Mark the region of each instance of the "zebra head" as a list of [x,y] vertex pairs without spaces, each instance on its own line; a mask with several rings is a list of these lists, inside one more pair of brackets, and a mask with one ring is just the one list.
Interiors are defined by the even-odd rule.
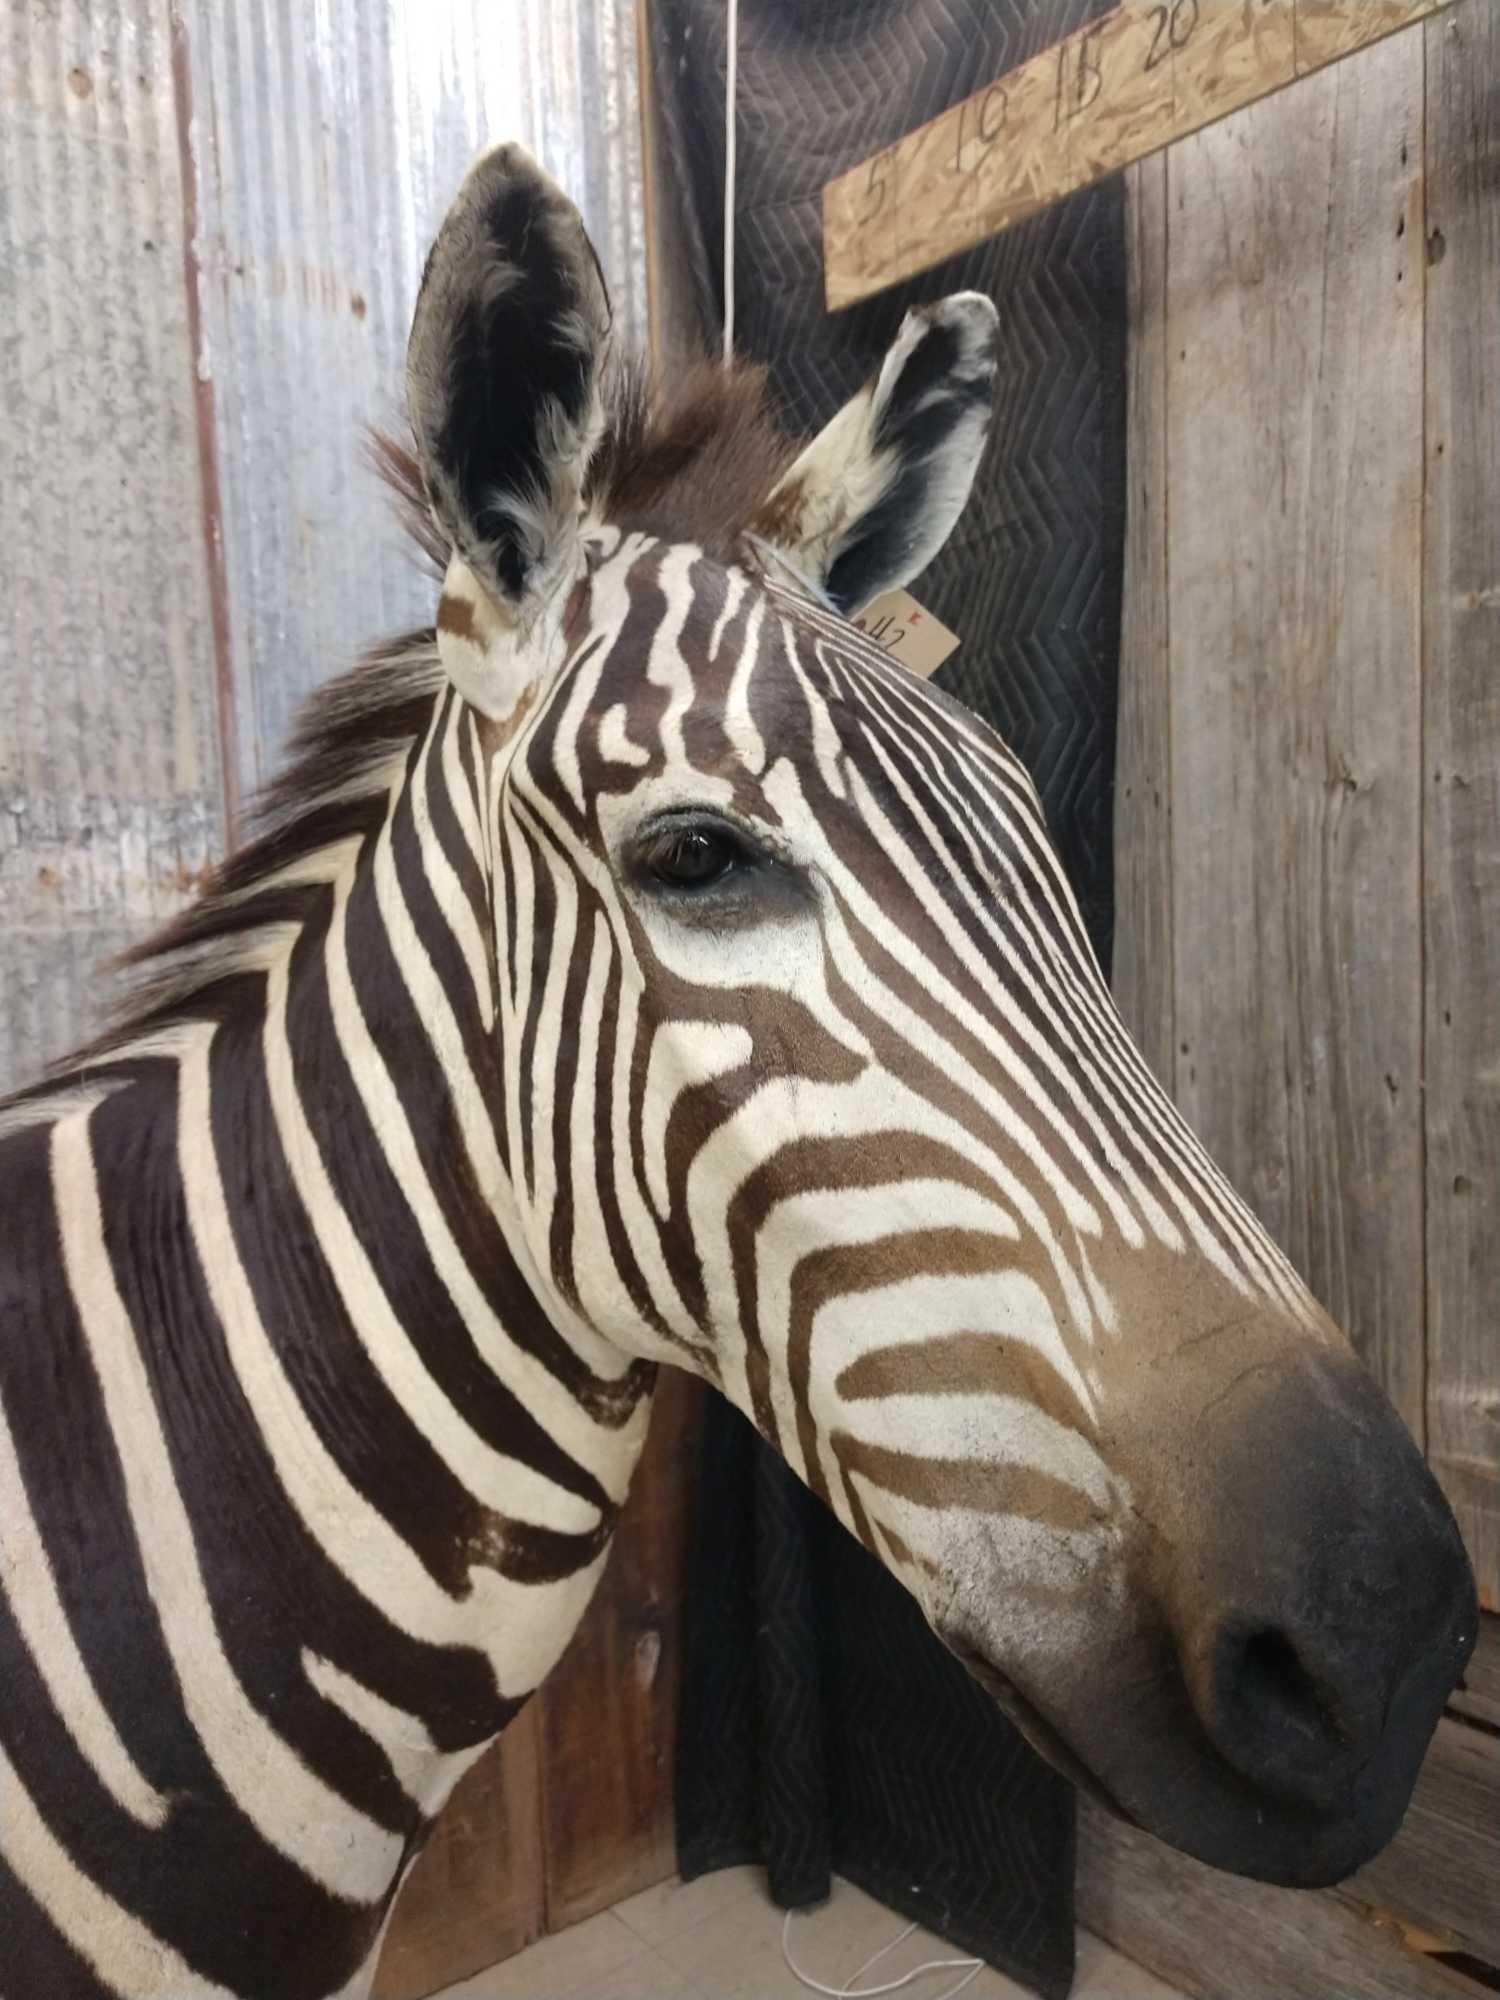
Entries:
[[645,464],[631,462],[628,418],[606,427],[608,302],[580,217],[521,152],[501,148],[475,167],[430,257],[410,343],[409,398],[426,493],[451,555],[438,617],[441,657],[469,708],[481,792],[509,1142],[524,1229],[550,1312],[643,1357],[684,1365],[717,1385],[916,1598],[932,1625],[1048,1757],[1127,1816],[1219,1866],[1296,1883],[1337,1879],[1389,1838],[1477,1624],[1472,1580],[1451,1513],[1411,1440],[1342,1337],[1182,1123],[1116,1017],[1025,770],[976,718],[884,658],[847,617],[924,566],[954,527],[983,446],[992,394],[994,307],[966,294],[908,316],[874,379],[792,463],[751,416],[742,375],[690,387]]

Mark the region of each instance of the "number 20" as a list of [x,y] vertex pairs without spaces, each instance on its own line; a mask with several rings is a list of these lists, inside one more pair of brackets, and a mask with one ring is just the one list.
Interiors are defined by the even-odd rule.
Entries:
[[1144,64],[1145,71],[1149,72],[1160,64],[1171,50],[1179,50],[1187,44],[1198,23],[1200,9],[1199,0],[1174,0],[1172,5],[1157,5],[1151,9],[1156,25],[1152,44]]

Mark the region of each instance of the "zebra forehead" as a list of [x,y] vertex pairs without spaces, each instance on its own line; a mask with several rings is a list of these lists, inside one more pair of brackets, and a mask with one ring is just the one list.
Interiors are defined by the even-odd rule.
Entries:
[[919,738],[929,758],[961,752],[966,768],[1007,784],[1015,804],[1035,809],[1035,791],[1023,764],[989,726],[940,688],[893,662],[877,642],[841,614],[765,571],[748,543],[726,561],[696,543],[668,542],[637,533],[601,543],[570,625],[571,658],[552,694],[555,706],[570,708],[573,725],[599,727],[607,715],[614,760],[640,767],[650,730],[673,705],[667,697],[675,684],[679,708],[721,720],[744,717],[732,744],[754,762],[765,754],[754,725],[778,720],[802,730],[813,707],[842,725],[847,739],[868,730]]

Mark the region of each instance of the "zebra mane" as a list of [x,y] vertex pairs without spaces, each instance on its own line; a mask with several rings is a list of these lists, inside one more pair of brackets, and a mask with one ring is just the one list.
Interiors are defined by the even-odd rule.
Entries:
[[[109,1084],[98,1072],[170,1044],[173,1029],[195,1018],[220,1018],[304,915],[309,888],[332,879],[349,843],[376,830],[446,679],[430,626],[383,643],[307,700],[294,723],[287,764],[252,804],[239,842],[212,873],[198,897],[166,925],[113,961],[131,975],[106,1029],[87,1046],[51,1064],[41,1079],[0,1100],[0,1134],[49,1112],[69,1093]],[[668,540],[693,542],[715,557],[726,559],[795,451],[769,412],[764,369],[741,364],[725,367],[705,361],[682,370],[668,389],[635,362],[616,364],[607,383],[606,430],[591,468],[586,500],[595,517]],[[370,462],[393,493],[406,530],[437,577],[450,553],[429,509],[416,457],[408,443],[378,431],[370,436]]]

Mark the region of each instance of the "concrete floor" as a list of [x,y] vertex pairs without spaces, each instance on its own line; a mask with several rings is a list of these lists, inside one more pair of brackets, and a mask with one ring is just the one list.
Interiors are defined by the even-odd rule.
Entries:
[[[783,1915],[766,1897],[763,1870],[748,1867],[720,1872],[690,1884],[668,1881],[556,1936],[546,1938],[506,1962],[447,1989],[435,2000],[656,2000],[656,1996],[683,1996],[683,2000],[807,2000],[809,1991],[784,1964],[781,1946]],[[839,1991],[868,1957],[904,1929],[904,1921],[844,1881],[837,1881],[828,1905],[791,1921],[791,1950],[800,1967],[825,1987]],[[1074,2000],[1182,2000],[1173,1990],[1087,1933],[1080,1933]],[[929,1959],[961,1957],[951,1945],[919,1930],[860,1979],[859,1989],[884,1984]],[[1024,1989],[985,1966],[963,1989],[963,2000],[1034,2000]],[[903,2000],[942,2000],[963,1973],[931,1971],[902,1990]]]

